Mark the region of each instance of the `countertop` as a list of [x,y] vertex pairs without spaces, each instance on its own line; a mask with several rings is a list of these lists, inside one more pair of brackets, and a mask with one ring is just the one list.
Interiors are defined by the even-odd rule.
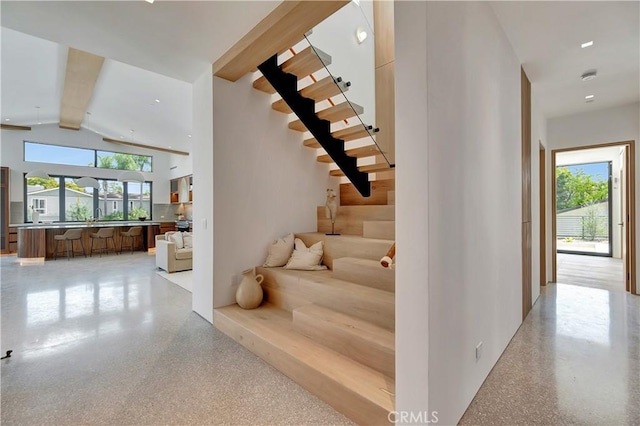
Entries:
[[88,225],[86,222],[66,222],[44,223],[39,223],[35,224],[31,223],[11,224],[8,226],[23,229],[55,229],[78,228],[116,227],[147,226],[156,225],[160,225],[161,222],[155,221],[107,221],[103,222],[96,222]]

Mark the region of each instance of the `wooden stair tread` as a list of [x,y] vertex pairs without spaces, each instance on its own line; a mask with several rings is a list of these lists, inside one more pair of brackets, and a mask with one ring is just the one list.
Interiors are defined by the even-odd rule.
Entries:
[[395,292],[395,272],[393,269],[383,268],[378,260],[345,257],[343,258],[335,259],[333,263],[334,267],[333,272],[333,278],[355,283],[390,292]]
[[[357,206],[340,206],[338,210],[338,214],[334,225],[336,233],[360,236],[364,236],[364,221],[395,221],[395,207],[386,205],[359,205]],[[317,206],[317,231],[324,233],[331,232],[331,221],[326,218],[325,206]],[[383,253],[373,259],[379,259],[385,254]],[[362,257],[348,254],[346,256],[357,257]]]
[[295,330],[325,346],[381,373],[388,377],[395,377],[395,336],[393,332],[370,323],[332,309],[313,304],[309,304],[295,309],[293,313],[293,325]]
[[[364,108],[359,105],[346,101],[318,112],[315,114],[321,119],[329,121],[333,123],[359,115],[364,112]],[[293,130],[299,131],[303,132],[307,130],[303,123],[298,119],[289,123],[288,127]]]
[[395,240],[395,221],[381,221],[373,220],[375,221],[364,220],[363,223],[363,237],[368,238],[374,238],[391,239]]
[[[371,137],[374,132],[367,129],[361,124],[353,126],[333,132],[332,135],[334,138],[343,140],[344,142],[348,141]],[[308,147],[315,148],[321,148],[320,144],[319,144],[315,138],[309,138],[304,141],[303,144]]]
[[[358,168],[360,171],[368,173],[374,173],[392,171],[396,169],[391,167],[386,163],[378,163],[380,164],[375,164],[360,166]],[[339,177],[344,176],[344,172],[339,169],[335,169],[330,171],[330,175]]]
[[[349,156],[359,158],[374,156],[381,153],[376,145],[373,144],[346,150],[345,153]],[[333,161],[328,154],[324,154],[317,157],[317,162],[328,163],[333,163]]]
[[392,331],[395,327],[395,298],[393,293],[375,288],[333,278],[333,274],[329,271],[294,271],[281,268],[269,268],[257,267],[256,272],[264,276],[263,287],[268,302],[288,311],[292,311],[298,307],[313,303],[333,309],[370,322]]
[[[293,74],[297,76],[299,80],[323,68],[331,63],[331,57],[317,48],[315,50],[310,46],[283,62],[281,65],[282,70],[287,73]],[[253,82],[253,87],[264,92],[272,94],[275,93],[275,89],[269,83],[263,75]]]
[[258,355],[277,369],[343,413],[359,423],[378,423],[386,421],[386,414],[394,409],[395,381],[380,373],[328,348],[294,331],[291,313],[268,304],[253,310],[244,310],[235,305],[214,309],[214,323],[217,328]]
[[332,323],[339,327],[362,335],[364,338],[377,341],[391,351],[395,351],[395,334],[391,331],[343,313],[335,311],[329,308],[314,304],[310,304],[296,309],[293,313],[303,313]]
[[[316,102],[320,102],[340,94],[349,88],[343,83],[345,82],[339,83],[334,82],[334,78],[332,76],[328,76],[306,87],[299,91],[302,96],[308,98],[312,99]],[[282,98],[272,103],[272,108],[280,112],[289,114],[293,112],[286,102]]]

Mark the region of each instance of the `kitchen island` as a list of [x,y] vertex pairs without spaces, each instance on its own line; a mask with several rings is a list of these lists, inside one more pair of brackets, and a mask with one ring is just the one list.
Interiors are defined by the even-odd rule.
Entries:
[[90,255],[91,245],[90,234],[97,232],[101,227],[115,227],[114,237],[116,249],[120,249],[122,242],[121,233],[127,231],[134,226],[141,226],[147,230],[143,234],[144,245],[147,249],[155,247],[155,235],[165,232],[176,225],[172,223],[149,221],[107,221],[93,223],[79,222],[68,222],[13,224],[9,226],[17,228],[18,234],[18,246],[17,257],[24,259],[42,260],[54,258],[56,245],[55,236],[64,234],[69,229],[82,229],[82,241],[88,255]]

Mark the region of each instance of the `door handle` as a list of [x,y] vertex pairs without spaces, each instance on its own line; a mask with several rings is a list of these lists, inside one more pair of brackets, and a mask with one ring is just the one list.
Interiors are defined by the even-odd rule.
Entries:
[[618,223],[619,226],[624,226],[624,223]]

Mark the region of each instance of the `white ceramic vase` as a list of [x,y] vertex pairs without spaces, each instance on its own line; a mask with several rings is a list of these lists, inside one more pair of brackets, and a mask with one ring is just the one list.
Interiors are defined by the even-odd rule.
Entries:
[[263,275],[259,274],[255,277],[253,268],[242,272],[243,278],[236,292],[236,300],[239,306],[244,309],[255,309],[262,303],[263,297],[263,292],[261,284],[264,279]]
[[33,209],[32,216],[32,221],[35,225],[35,223],[39,223],[39,217],[40,213],[38,211],[34,210]]

